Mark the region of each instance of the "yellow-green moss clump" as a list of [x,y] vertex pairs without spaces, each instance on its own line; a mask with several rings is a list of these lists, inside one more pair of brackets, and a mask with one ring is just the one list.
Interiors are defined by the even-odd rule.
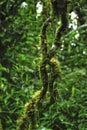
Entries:
[[41,107],[42,102],[41,104],[40,100],[43,101],[41,100],[43,95],[42,96],[43,89],[42,89],[36,92],[35,93],[32,98],[29,102],[25,104],[23,113],[21,117],[17,120],[17,129],[15,130],[36,130],[38,125],[38,124],[37,121],[38,123],[37,119],[39,115],[39,111]]
[[51,58],[50,62],[52,69],[52,77],[54,80],[59,77],[61,77],[61,71],[60,64],[58,60],[54,58]]
[[24,109],[23,115],[17,120],[17,124],[18,124],[17,130],[36,130],[37,126],[36,122],[37,120],[38,113],[37,108],[38,110],[37,105],[37,104],[40,98],[41,91],[37,91],[32,98],[31,101],[25,104]]
[[49,80],[49,86],[50,98],[50,102],[51,104],[55,102],[56,100],[56,98],[58,94],[54,87],[54,83],[56,80],[56,79],[61,77],[61,70],[59,61],[53,57],[53,58],[50,59],[50,64],[51,70]]

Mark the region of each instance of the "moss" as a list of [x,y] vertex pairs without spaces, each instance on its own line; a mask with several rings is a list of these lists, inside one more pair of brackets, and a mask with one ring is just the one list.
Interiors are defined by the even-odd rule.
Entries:
[[37,90],[39,91],[36,91],[32,98],[32,100],[34,100],[36,102],[39,100],[41,92],[41,90]]
[[[53,9],[54,15],[56,15],[56,17],[59,17],[59,14],[61,19],[61,24],[58,28],[56,32],[55,37],[53,44],[55,46],[56,46],[52,53],[51,52],[48,53],[46,35],[46,31],[48,26],[51,21],[51,19],[49,18],[44,22],[41,31],[41,50],[42,58],[40,66],[40,76],[42,84],[42,86],[41,90],[37,91],[34,95],[30,101],[31,102],[26,103],[24,109],[25,107],[23,114],[18,120],[18,125],[17,130],[36,130],[37,128],[37,123],[38,125],[37,117],[39,120],[40,114],[39,114],[42,110],[40,109],[42,109],[44,102],[43,102],[47,92],[48,90],[50,94],[49,96],[50,100],[50,105],[54,103],[56,100],[56,96],[57,98],[58,93],[56,89],[54,89],[54,83],[56,80],[56,79],[61,77],[61,71],[60,64],[58,60],[54,58],[55,53],[56,53],[55,49],[59,49],[57,48],[60,47],[61,40],[60,42],[61,37],[67,26],[67,7],[66,0],[60,0],[62,1],[56,0],[51,0],[52,5]],[[47,67],[48,66],[49,66],[51,71],[48,74]],[[50,55],[52,54],[53,54],[54,55]],[[48,89],[49,86],[49,91]]]
[[27,129],[32,130],[36,128],[36,120],[35,111],[36,113],[35,104],[32,102],[30,102],[26,104],[25,107],[23,115],[18,119],[17,123],[18,125],[17,130],[29,130]]
[[48,87],[48,76],[46,66],[44,62],[42,62],[40,66],[40,75],[42,83],[42,85],[45,90],[46,91]]
[[50,63],[51,69],[49,82],[49,86],[50,98],[50,102],[52,103],[56,101],[57,94],[55,89],[54,88],[54,83],[56,80],[56,79],[61,77],[61,70],[59,61],[57,60],[53,57],[52,59],[51,57]]
[[60,62],[54,58],[51,58],[50,62],[52,69],[52,80],[54,80],[58,77],[61,77],[61,73]]
[[40,107],[41,109],[42,103],[39,101],[41,100],[43,95],[42,94],[43,90],[42,89],[36,92],[35,93],[30,101],[25,104],[23,114],[22,115],[17,121],[18,127],[17,125],[17,130],[33,130],[37,129],[38,122],[37,124],[38,121],[37,120],[39,113]]
[[36,129],[37,125],[36,127],[37,118],[38,114],[36,113],[38,112],[37,109],[37,104],[40,98],[41,90],[39,91],[37,91],[29,102],[25,104],[24,109],[23,115],[17,120],[17,124],[18,124],[17,130],[29,130],[27,129],[32,130]]
[[17,129],[15,130],[25,130],[29,128],[28,120],[27,119],[27,115],[23,114],[17,121]]
[[40,66],[40,76],[42,83],[43,88],[42,89],[41,94],[41,98],[44,98],[47,91],[48,85],[48,75],[46,67],[48,63],[49,60],[47,46],[46,35],[46,31],[48,26],[51,21],[51,20],[49,17],[43,24],[41,31],[41,46],[42,60]]
[[40,34],[41,38],[41,49],[42,57],[42,61],[46,61],[46,59],[48,56],[47,52],[48,54],[47,46],[46,33],[47,28],[51,21],[51,18],[47,18],[47,20],[43,23],[41,31],[41,36]]

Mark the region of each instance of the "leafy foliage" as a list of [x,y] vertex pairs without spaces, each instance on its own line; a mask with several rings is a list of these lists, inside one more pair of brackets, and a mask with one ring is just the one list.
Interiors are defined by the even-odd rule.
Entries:
[[[26,0],[25,3],[25,7],[24,4],[21,0],[15,1],[11,0],[7,1],[0,0],[0,29],[1,27],[0,36],[0,124],[3,128],[3,130],[16,130],[16,122],[19,117],[22,113],[26,102],[30,101],[35,92],[41,88],[42,86],[39,75],[39,67],[41,59],[41,54],[40,49],[39,38],[41,27],[44,18],[44,14],[42,11],[38,16],[37,11],[37,3],[44,5],[44,1],[36,1]],[[77,23],[77,28],[73,30],[73,26],[67,28],[66,34],[62,36],[61,41],[61,45],[55,57],[60,60],[62,72],[62,79],[56,81],[54,87],[58,90],[58,94],[57,101],[49,107],[42,109],[41,117],[38,119],[40,122],[40,126],[38,126],[38,130],[86,130],[87,128],[87,88],[87,47],[86,43],[87,39],[87,22],[86,18],[87,10],[87,4],[86,0],[82,0],[73,2],[77,4],[69,4],[69,10],[68,14],[69,20],[69,24],[73,23],[73,19],[71,19],[69,13],[73,12],[77,15],[76,19]],[[54,20],[48,29],[47,38],[49,42],[48,49],[52,44],[55,33],[55,30],[58,25],[60,25],[60,20]],[[49,100],[49,93],[46,99]],[[44,101],[44,107],[46,101]]]

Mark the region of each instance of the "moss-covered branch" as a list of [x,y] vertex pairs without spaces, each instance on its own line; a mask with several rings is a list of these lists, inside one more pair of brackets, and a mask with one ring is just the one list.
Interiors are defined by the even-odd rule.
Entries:
[[51,104],[55,102],[56,100],[56,94],[57,94],[56,92],[55,94],[54,83],[56,80],[56,79],[61,77],[61,72],[60,65],[59,61],[54,58],[51,58],[50,63],[51,70],[50,74],[49,85],[50,99],[50,102]]
[[48,23],[52,21],[51,20],[49,17],[44,23],[42,27],[41,34],[41,46],[42,60],[40,66],[40,73],[42,84],[43,86],[41,90],[36,92],[30,101],[26,104],[25,103],[25,108],[23,114],[18,120],[17,122],[18,122],[17,130],[36,130],[37,128],[37,116],[39,115],[39,111],[41,107],[42,102],[41,104],[42,98],[43,100],[47,91],[48,85],[48,74],[46,68],[47,63],[48,59],[47,48],[46,36],[46,32],[47,26],[50,24]]
[[47,46],[46,35],[46,31],[48,26],[51,21],[51,20],[49,17],[43,24],[41,32],[41,46],[42,60],[40,66],[40,75],[42,83],[43,88],[42,89],[41,98],[44,98],[45,95],[48,87],[48,75],[46,67],[48,63],[49,60]]
[[47,43],[46,32],[47,28],[51,21],[51,18],[49,18],[43,23],[42,27],[41,32],[40,38],[41,36],[41,49],[42,57],[44,60],[47,59],[47,55],[48,57],[47,52]]
[[49,86],[50,98],[52,100],[49,100],[53,103],[55,100],[56,96],[55,92],[54,85],[55,80],[61,76],[61,71],[59,63],[59,61],[54,58],[54,57],[56,53],[56,51],[59,47],[60,49],[61,43],[61,38],[63,34],[66,29],[68,24],[67,11],[67,4],[68,4],[67,0],[65,0],[61,1],[57,0],[52,1],[54,0],[51,1],[52,5],[52,6],[54,18],[59,18],[60,16],[61,22],[61,23],[59,27],[58,27],[56,31],[54,40],[53,45],[53,46],[50,50],[49,54],[50,60],[51,73],[50,74]]
[[[47,28],[52,19],[48,18],[43,24],[41,30],[41,50],[42,58],[40,66],[40,74],[42,85],[42,86],[41,90],[36,92],[32,98],[25,106],[25,108],[23,114],[18,120],[18,125],[17,130],[36,130],[37,128],[38,123],[37,118],[40,118],[39,112],[41,111],[41,106],[43,106],[43,99],[45,98],[46,92],[50,93],[50,100],[47,104],[51,105],[52,104],[56,101],[56,97],[58,93],[57,94],[54,88],[54,83],[56,80],[56,79],[61,77],[61,73],[60,64],[58,60],[54,57],[56,53],[56,51],[60,46],[61,45],[60,43],[62,35],[67,27],[68,20],[67,19],[67,4],[66,0],[61,1],[57,0],[53,0],[52,3],[52,4],[54,15],[56,15],[56,18],[60,16],[61,20],[61,24],[56,31],[56,32],[53,44],[56,47],[52,49],[48,52],[47,41],[46,34]],[[47,67],[48,65],[51,71],[49,72],[47,71]],[[60,12],[58,16],[57,14],[58,10]],[[56,9],[54,8],[56,5]],[[49,86],[49,90],[48,88]],[[61,3],[62,2],[64,3]]]
[[53,13],[53,17],[57,19],[60,19],[61,21],[60,26],[57,27],[55,35],[54,41],[51,48],[49,52],[49,57],[51,58],[56,54],[56,50],[58,50],[60,48],[61,44],[61,37],[62,37],[64,33],[67,28],[68,22],[67,12],[67,8],[68,2],[70,0],[62,0],[64,1],[54,0],[55,1],[51,0]]
[[25,104],[23,113],[21,117],[17,120],[17,129],[15,130],[36,130],[37,128],[37,118],[39,113],[38,112],[38,103],[40,99],[41,91],[42,90],[38,91],[37,91],[29,102]]

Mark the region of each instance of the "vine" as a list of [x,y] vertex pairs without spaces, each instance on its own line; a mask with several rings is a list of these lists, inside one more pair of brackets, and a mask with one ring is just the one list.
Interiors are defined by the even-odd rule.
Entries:
[[[42,58],[40,66],[40,76],[42,83],[42,89],[36,92],[30,101],[26,104],[25,105],[25,109],[23,115],[18,119],[18,123],[17,130],[36,130],[38,126],[38,118],[40,118],[39,112],[40,114],[41,110],[41,106],[43,106],[43,101],[47,93],[48,92],[50,96],[50,100],[46,105],[46,107],[49,103],[49,106],[53,104],[56,100],[56,98],[58,95],[57,91],[54,88],[54,82],[55,82],[57,78],[61,78],[61,72],[60,65],[59,61],[55,58],[56,51],[61,45],[61,37],[65,30],[67,26],[68,21],[67,16],[67,1],[65,0],[61,0],[62,2],[62,3],[57,0],[52,0],[54,1],[51,1],[53,11],[53,15],[57,17],[58,19],[60,16],[61,20],[61,24],[60,27],[57,28],[53,44],[54,47],[51,47],[51,48],[49,52],[47,46],[47,41],[46,34],[47,28],[52,21],[54,19],[50,18],[46,18],[48,19],[43,23],[41,31],[41,48]],[[49,66],[50,70],[51,70],[50,73],[47,71],[47,66]],[[56,6],[57,8],[54,7]],[[59,10],[59,14],[58,12]]]

